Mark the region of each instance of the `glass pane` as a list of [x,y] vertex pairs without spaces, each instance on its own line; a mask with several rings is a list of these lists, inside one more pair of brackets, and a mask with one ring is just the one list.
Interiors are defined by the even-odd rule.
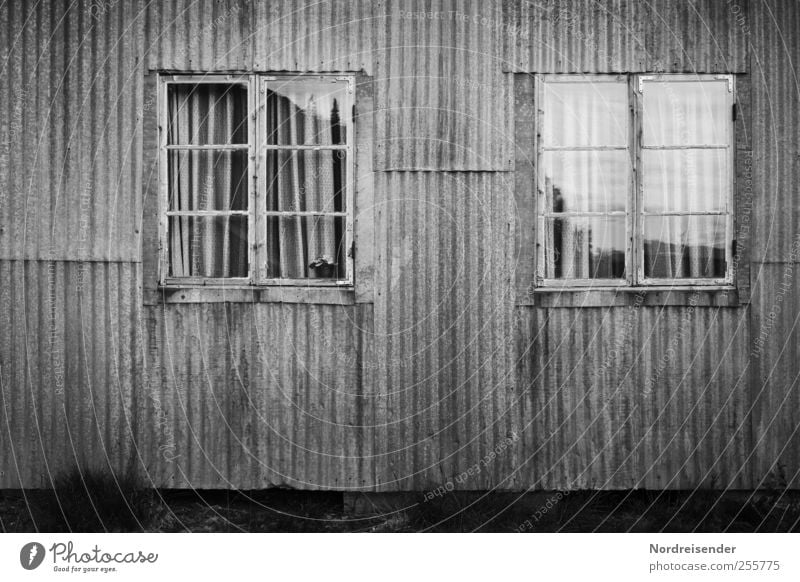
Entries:
[[728,150],[642,150],[643,174],[643,191],[644,211],[649,212],[723,212],[727,210],[727,205],[730,182],[727,167]]
[[545,179],[544,199],[540,207],[543,212],[568,212],[587,211],[596,212],[625,211],[630,181],[630,159],[626,151],[546,151],[543,156]]
[[727,81],[712,81],[684,82],[655,81],[644,83],[643,100],[643,145],[669,146],[674,145],[724,145],[728,143],[728,133],[731,122],[731,111],[729,107]]
[[169,210],[177,211],[248,210],[248,164],[246,151],[180,150],[170,150],[168,154]]
[[645,277],[652,278],[724,278],[726,269],[725,249],[726,239],[726,215],[713,215],[711,216],[684,216],[646,217],[644,225],[644,247]]
[[268,85],[267,96],[267,143],[271,145],[337,145],[347,143],[346,126],[351,114],[346,82],[321,82],[273,82]]
[[248,109],[247,86],[240,84],[211,83],[195,84],[168,84],[168,143],[182,145],[237,144],[248,144],[247,113]]
[[539,219],[539,268],[542,276],[548,279],[621,279],[625,277],[625,254],[626,244],[625,217],[565,217]]
[[201,217],[170,217],[168,238],[169,250],[169,273],[171,277],[212,277],[216,278],[248,276],[248,226],[247,217],[241,216]]
[[267,220],[268,278],[309,279],[345,279],[347,250],[345,246],[346,224],[344,217],[319,216],[269,216]]
[[347,181],[346,168],[346,152],[341,150],[302,151],[280,150],[266,151],[267,209],[271,211],[311,211],[342,212],[346,211],[346,185]]
[[544,83],[544,146],[626,146],[628,139],[628,112],[627,83],[616,83],[610,82],[596,83],[588,82]]

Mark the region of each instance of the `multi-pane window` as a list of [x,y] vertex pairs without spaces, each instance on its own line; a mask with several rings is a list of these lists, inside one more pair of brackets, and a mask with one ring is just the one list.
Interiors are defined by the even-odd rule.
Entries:
[[162,76],[161,180],[163,193],[161,279],[166,284],[212,284],[216,282],[275,285],[339,285],[352,283],[353,135],[353,78],[338,76],[205,76]]
[[732,231],[733,78],[729,76],[677,75],[643,76],[561,76],[543,75],[539,77],[539,142],[537,183],[537,280],[545,286],[693,285],[730,283],[732,279],[731,243]]

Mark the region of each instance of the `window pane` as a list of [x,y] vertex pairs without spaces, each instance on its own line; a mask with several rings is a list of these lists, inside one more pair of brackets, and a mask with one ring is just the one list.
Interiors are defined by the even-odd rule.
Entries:
[[625,250],[626,246],[625,217],[593,217],[567,218],[540,218],[539,225],[539,269],[543,277],[550,279],[620,279],[625,277]]
[[351,114],[346,82],[273,82],[267,88],[267,143],[271,145],[320,145],[343,144],[347,143],[346,124]]
[[552,82],[544,84],[544,146],[626,146],[628,139],[628,114],[627,83],[595,82],[581,82],[558,83]]
[[544,153],[545,191],[541,207],[543,212],[564,212],[589,211],[594,212],[625,211],[629,187],[630,160],[627,151],[549,151]]
[[727,150],[642,150],[643,172],[643,192],[644,212],[671,212],[676,211],[691,212],[726,212],[730,180],[727,168]]
[[172,150],[168,152],[169,211],[224,210],[248,210],[248,167],[246,151]]
[[240,84],[186,84],[168,84],[168,143],[180,145],[237,144],[248,144],[247,112],[248,108],[247,87]]
[[643,145],[724,145],[728,143],[728,133],[731,122],[731,112],[729,108],[727,81],[711,81],[683,82],[658,81],[644,83],[643,100]]
[[346,279],[346,264],[345,231],[346,223],[344,217],[317,216],[269,216],[267,220],[267,237],[268,257],[267,274],[268,278],[308,279]]
[[342,150],[300,151],[281,150],[275,150],[266,152],[267,209],[271,211],[311,211],[342,212],[346,211],[346,152]]
[[711,216],[682,216],[646,217],[644,224],[644,247],[645,277],[652,278],[724,278],[726,269],[725,249],[726,233],[726,215],[713,215]]
[[170,217],[168,237],[169,249],[169,273],[171,277],[211,277],[215,278],[248,276],[248,227],[247,216],[232,216],[210,217]]

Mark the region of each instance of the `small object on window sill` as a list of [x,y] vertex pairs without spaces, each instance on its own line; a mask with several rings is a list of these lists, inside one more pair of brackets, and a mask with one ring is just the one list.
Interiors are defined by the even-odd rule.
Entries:
[[335,274],[336,264],[331,256],[327,255],[323,255],[316,258],[308,264],[311,270],[312,278],[333,278]]

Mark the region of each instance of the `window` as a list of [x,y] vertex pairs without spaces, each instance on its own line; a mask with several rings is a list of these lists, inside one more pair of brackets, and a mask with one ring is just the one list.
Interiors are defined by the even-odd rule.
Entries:
[[694,75],[566,76],[544,75],[538,77],[539,127],[538,145],[536,278],[539,286],[726,285],[732,284],[733,182],[733,80],[732,76]]
[[353,120],[354,78],[338,76],[201,75],[160,77],[161,131],[160,163],[162,200],[160,280],[162,284],[183,286],[225,284],[347,286],[353,283]]

